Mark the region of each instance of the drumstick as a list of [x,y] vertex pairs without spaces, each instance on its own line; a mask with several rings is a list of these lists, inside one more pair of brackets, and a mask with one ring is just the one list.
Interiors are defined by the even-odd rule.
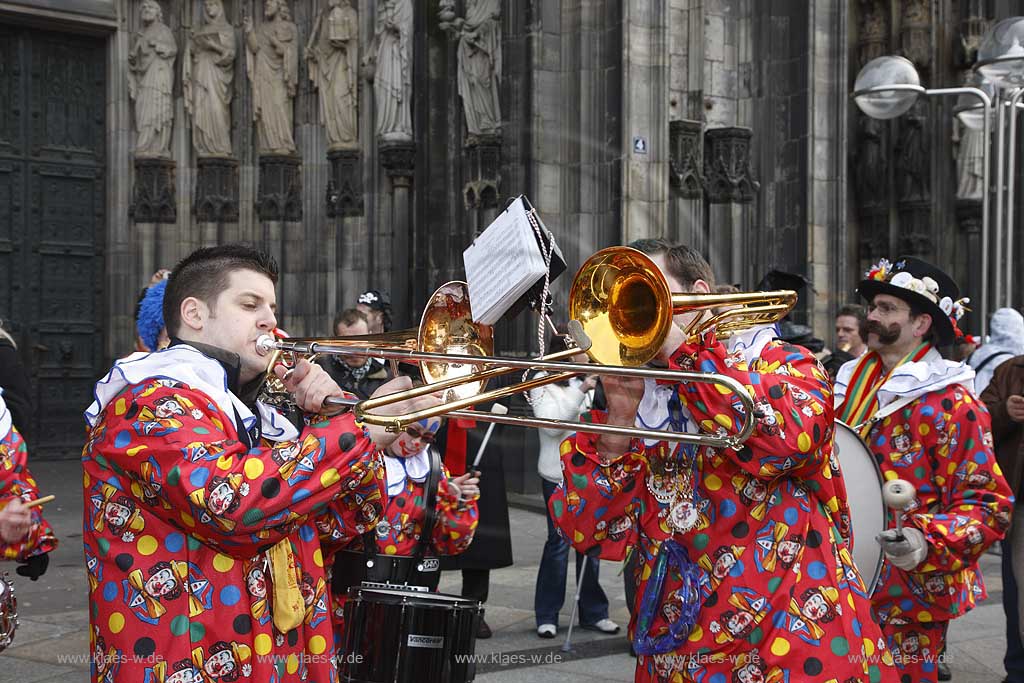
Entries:
[[[496,424],[497,423],[490,423],[473,462],[470,468],[471,471],[476,469],[481,459]],[[491,413],[503,415],[508,413],[508,408],[501,403],[495,403],[490,410]]]
[[894,510],[895,524],[895,529],[897,533],[897,541],[904,540],[902,529],[902,514],[913,501],[916,495],[916,488],[909,482],[898,478],[885,483],[883,487],[883,499],[886,505]]
[[24,504],[23,507],[27,509],[28,508],[39,506],[46,504],[55,500],[55,495],[49,495],[33,500]]

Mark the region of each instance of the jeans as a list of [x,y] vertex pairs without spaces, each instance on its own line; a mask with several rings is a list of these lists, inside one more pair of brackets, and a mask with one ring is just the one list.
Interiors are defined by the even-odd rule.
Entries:
[[1018,612],[1018,587],[1012,570],[1012,549],[1010,537],[1008,534],[1001,542],[1002,556],[1001,571],[1002,569],[1003,594],[1002,598],[1004,611],[1006,618],[1006,631],[1007,647],[1004,659],[1004,665],[1009,683],[1024,683],[1024,645],[1022,645]]
[[[559,535],[548,510],[547,517],[548,536],[544,546],[537,577],[535,593],[535,612],[537,625],[546,624],[558,625],[558,616],[564,602],[570,544]],[[608,617],[608,599],[599,583],[599,561],[595,558],[589,558],[576,551],[576,570],[577,582],[584,560],[588,563],[580,591],[579,610],[579,624],[590,625]],[[545,506],[557,488],[556,484],[542,480]]]

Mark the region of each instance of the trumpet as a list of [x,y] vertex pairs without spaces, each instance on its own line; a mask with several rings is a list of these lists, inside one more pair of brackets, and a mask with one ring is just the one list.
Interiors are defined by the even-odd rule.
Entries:
[[[335,339],[262,337],[256,342],[259,353],[370,355],[395,360],[419,362],[425,382],[424,386],[359,402],[343,399],[327,399],[332,403],[354,405],[358,420],[397,432],[416,421],[443,415],[511,425],[656,439],[723,448],[740,446],[753,431],[753,405],[749,393],[738,381],[720,374],[641,368],[658,353],[671,328],[673,313],[700,312],[697,323],[687,326],[688,334],[697,334],[713,325],[724,334],[782,318],[797,301],[794,291],[741,294],[709,295],[672,294],[655,263],[639,251],[618,247],[599,251],[578,272],[571,287],[569,333],[576,345],[566,350],[535,359],[520,360],[493,356],[492,328],[472,322],[467,285],[463,282],[447,282],[430,297],[414,341],[410,330],[386,340],[379,335]],[[506,415],[465,410],[475,404],[492,401],[571,377],[579,373],[661,380],[680,383],[695,382],[717,384],[736,397],[745,418],[738,429],[731,419],[715,434],[686,434],[668,431]],[[444,403],[433,408],[390,416],[381,411],[396,403],[432,393],[442,393]],[[484,391],[488,379],[523,369],[553,373],[491,391]],[[599,365],[562,361],[584,352]]]

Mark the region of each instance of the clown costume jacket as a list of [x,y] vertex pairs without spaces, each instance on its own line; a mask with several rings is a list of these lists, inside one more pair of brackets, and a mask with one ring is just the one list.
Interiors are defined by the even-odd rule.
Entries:
[[[806,349],[776,340],[774,326],[756,327],[721,344],[711,333],[694,343],[684,343],[670,358],[669,369],[721,373],[741,382],[755,402],[755,431],[740,447],[721,449],[633,439],[629,451],[608,467],[600,464],[594,435],[579,433],[562,443],[564,486],[551,500],[552,516],[577,550],[599,549],[601,558],[621,560],[628,552],[637,553],[636,598],[629,631],[638,655],[635,681],[654,682],[767,680],[800,683],[892,680],[891,659],[871,615],[866,588],[855,567],[845,539],[849,535],[846,495],[832,451],[833,413],[831,387],[823,368]],[[648,385],[638,412],[637,427],[689,432],[736,433],[745,415],[734,396],[715,385],[702,383]]]
[[[387,481],[387,501],[384,512],[376,526],[376,552],[381,555],[409,557],[414,555],[419,543],[426,511],[424,500],[424,489],[429,470],[429,452],[425,449],[408,459],[383,454]],[[436,501],[437,513],[429,547],[426,552],[427,557],[459,555],[469,547],[479,520],[477,500],[461,500],[449,490],[449,471],[443,466],[437,490]],[[340,644],[344,632],[343,611],[347,596],[345,592],[337,592],[333,594],[336,628]],[[351,542],[346,549],[363,555],[363,536]]]
[[[27,467],[28,454],[25,442],[17,429],[13,426],[11,413],[0,395],[0,508],[5,507],[14,497],[26,502],[40,498],[37,485]],[[15,560],[23,563],[32,557],[51,552],[57,547],[57,541],[52,528],[42,515],[42,508],[38,506],[31,510],[32,526],[27,538],[21,542],[10,544],[0,540],[0,560]]]
[[[882,408],[900,399],[912,399],[894,413],[860,429],[860,434],[886,479],[908,480],[916,489],[916,498],[902,515],[902,524],[920,529],[928,543],[928,557],[910,573],[885,562],[872,599],[881,623],[898,626],[913,622],[941,622],[963,615],[986,595],[976,561],[991,544],[1003,537],[1009,525],[1013,498],[994,457],[989,414],[984,404],[972,393],[974,370],[965,364],[947,361],[931,346],[925,343],[905,362],[894,369],[877,388],[877,408]],[[854,405],[878,356],[872,352],[842,366],[835,384],[837,415],[859,424],[869,416]],[[888,510],[887,528],[895,528],[894,511]]]
[[90,588],[93,681],[190,682],[252,681],[329,683],[337,678],[325,571],[338,547],[376,525],[382,506],[383,469],[374,446],[350,413],[334,417],[305,416],[301,432],[272,407],[256,402],[257,416],[234,393],[238,367],[214,359],[217,349],[180,344],[158,353],[129,355],[95,386],[96,400],[85,413],[90,432],[83,453],[85,499],[84,542]]

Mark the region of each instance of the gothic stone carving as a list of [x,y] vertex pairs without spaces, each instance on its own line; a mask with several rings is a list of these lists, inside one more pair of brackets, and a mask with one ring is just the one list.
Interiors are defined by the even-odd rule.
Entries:
[[412,142],[393,142],[382,142],[379,147],[380,163],[385,169],[388,176],[393,178],[400,177],[410,177],[414,176],[415,146]]
[[454,0],[442,0],[440,13],[441,27],[458,39],[457,56],[457,87],[462,100],[469,137],[498,134],[501,128],[499,85],[502,74],[501,43],[501,6],[498,0],[467,0],[465,17],[454,17]]
[[727,127],[705,131],[705,140],[704,172],[709,203],[748,203],[752,201],[760,186],[753,176],[750,166],[750,145],[752,132],[749,128],[737,127]]
[[861,15],[858,40],[859,63],[861,67],[869,61],[886,53],[887,32],[888,0],[860,0],[860,9]]
[[359,216],[363,214],[362,169],[359,150],[335,150],[328,153],[328,158],[331,169],[331,178],[328,183],[327,192],[327,215],[332,218],[343,216]]
[[230,157],[232,152],[230,111],[233,91],[234,61],[237,47],[234,28],[225,20],[222,0],[204,0],[204,23],[192,33],[182,64],[183,93],[186,109],[191,116],[194,147],[198,157]]
[[465,148],[469,166],[468,177],[472,179],[463,186],[464,205],[468,209],[498,207],[499,196],[501,153],[501,137],[497,135],[479,135],[471,137]]
[[931,0],[902,0],[902,17],[900,31],[901,49],[903,56],[912,61],[920,70],[929,69],[931,62]]
[[349,0],[330,0],[318,17],[306,48],[306,57],[310,79],[319,92],[320,116],[321,122],[325,127],[329,150],[358,149],[358,70],[359,30],[357,13]]
[[135,180],[133,202],[129,209],[129,213],[135,223],[176,223],[177,216],[176,211],[175,173],[176,169],[175,162],[167,159],[155,159],[137,158],[134,163],[135,169]]
[[899,120],[900,136],[896,146],[896,170],[898,198],[899,203],[927,200],[931,197],[930,188],[931,177],[930,168],[930,150],[927,142],[928,118],[927,102],[922,100],[917,102],[911,110]]
[[255,29],[250,17],[243,20],[246,45],[246,68],[249,81],[252,87],[253,117],[257,134],[258,148],[261,154],[283,155],[292,154],[296,151],[293,134],[293,101],[296,95],[298,78],[298,29],[290,19],[290,12],[285,0],[266,0],[264,6],[264,21]]
[[670,184],[679,191],[680,196],[685,199],[702,199],[704,188],[702,145],[702,123],[698,121],[675,120],[670,122]]
[[162,9],[156,0],[144,0],[140,7],[143,29],[134,36],[128,56],[128,73],[129,95],[134,102],[137,137],[135,149],[135,157],[168,158],[174,114],[172,92],[174,76],[173,67],[178,48],[171,30],[163,21]]
[[375,34],[376,49],[374,63],[370,70],[373,74],[377,121],[376,126],[378,137],[384,141],[410,141],[412,137],[411,102],[412,92],[412,66],[411,62],[413,21],[413,9],[412,0],[383,0],[377,4],[377,20]]
[[857,206],[862,209],[885,204],[887,200],[887,184],[888,156],[884,152],[886,135],[885,126],[882,121],[857,113],[858,137],[854,154],[854,176]]
[[260,157],[260,169],[258,195],[256,207],[259,218],[263,221],[297,221],[302,219],[302,201],[301,158],[290,155],[266,155]]
[[233,159],[210,157],[198,157],[197,162],[197,174],[194,209],[198,222],[237,222],[239,217],[238,198],[239,194],[238,173],[238,161]]

